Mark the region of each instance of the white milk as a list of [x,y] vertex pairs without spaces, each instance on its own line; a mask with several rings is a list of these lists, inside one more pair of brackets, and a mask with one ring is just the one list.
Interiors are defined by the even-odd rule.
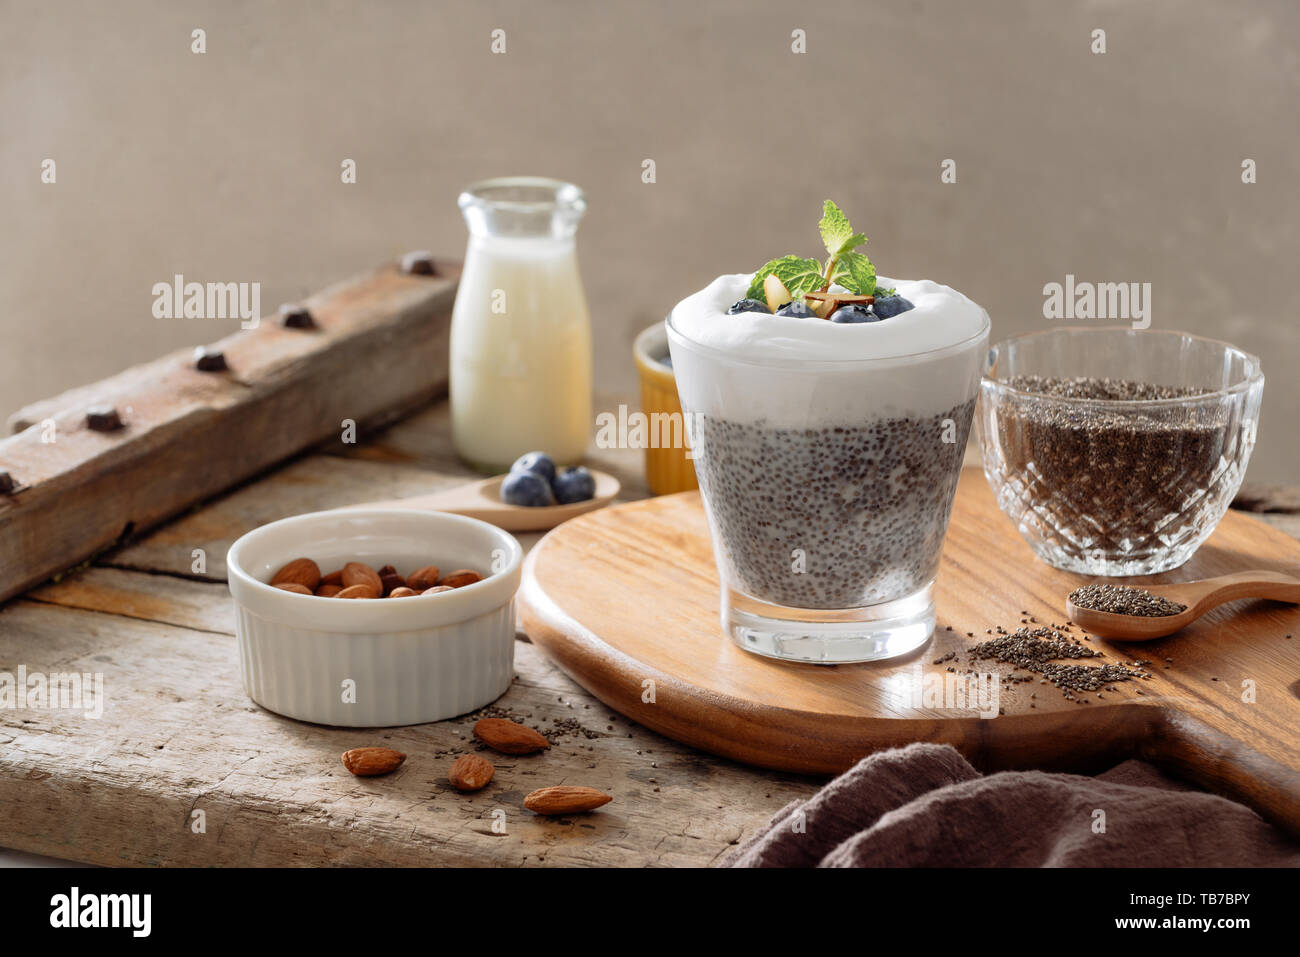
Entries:
[[572,238],[471,236],[453,314],[450,344],[450,394],[454,443],[458,453],[477,468],[504,472],[519,455],[532,450],[546,450],[559,463],[576,463],[585,454],[592,428],[592,357],[590,323]]

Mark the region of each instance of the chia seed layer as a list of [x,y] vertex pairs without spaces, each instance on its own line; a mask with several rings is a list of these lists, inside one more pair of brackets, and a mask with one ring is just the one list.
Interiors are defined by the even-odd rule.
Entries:
[[849,608],[902,598],[926,585],[935,576],[974,409],[974,398],[946,412],[926,418],[889,418],[862,425],[811,429],[770,428],[762,421],[750,424],[699,416],[694,441],[697,471],[722,559],[730,570],[731,585],[759,600],[810,609]]

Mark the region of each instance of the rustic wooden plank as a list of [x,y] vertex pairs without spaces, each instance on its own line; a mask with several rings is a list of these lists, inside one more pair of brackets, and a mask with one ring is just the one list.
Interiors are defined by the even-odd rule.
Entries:
[[[810,795],[817,782],[781,773],[760,773],[683,748],[616,715],[578,690],[528,643],[517,644],[517,680],[498,705],[551,734],[556,746],[542,756],[496,759],[498,774],[485,793],[461,796],[446,784],[445,773],[456,755],[471,749],[473,716],[403,729],[337,730],[294,722],[254,706],[240,688],[235,641],[229,636],[21,599],[0,609],[0,668],[47,672],[102,672],[107,703],[98,721],[65,711],[0,710],[0,846],[97,864],[226,865],[707,865],[792,798]],[[592,784],[614,795],[614,801],[593,815],[554,820],[536,818],[522,807],[522,797],[533,788],[557,783]],[[410,757],[390,778],[355,779],[342,768],[338,755],[349,747],[377,743],[397,747]],[[179,608],[156,610],[167,620],[183,620],[210,600],[210,584],[177,581]],[[192,833],[193,810],[205,812],[206,833]],[[556,720],[578,722],[582,730],[555,732]],[[492,833],[495,813],[504,815],[506,834]]]
[[[101,557],[99,562],[113,566],[225,580],[225,552],[236,538],[255,527],[287,516],[370,501],[427,494],[482,478],[450,453],[438,450],[450,448],[450,421],[446,402],[427,407],[355,445],[330,440],[317,447],[312,455],[301,458],[184,516]],[[636,499],[648,494],[640,471],[641,451],[622,449],[598,449],[593,444],[586,459],[593,467],[612,472],[624,483],[619,501]],[[202,549],[206,559],[206,573],[196,573],[193,568],[193,549]],[[521,533],[516,536],[527,549],[541,536]]]
[[[225,373],[196,371],[190,352],[179,352],[23,410],[13,420],[20,433],[0,441],[0,466],[20,485],[12,494],[0,494],[0,601],[115,543],[127,532],[147,528],[342,430],[346,418],[361,424],[411,409],[444,392],[447,383],[449,319],[459,268],[446,264],[438,277],[408,276],[391,267],[338,285],[306,300],[320,328],[313,330],[287,329],[270,320],[217,342],[231,369]],[[109,432],[92,431],[85,421],[88,404],[109,403],[119,411],[125,427]],[[53,442],[41,422],[54,422]]]
[[145,573],[118,568],[94,566],[78,570],[31,591],[24,597],[28,600],[75,609],[94,611],[196,630],[232,635],[235,630],[235,611],[226,582],[191,581],[169,575]]
[[[252,484],[240,488],[100,558],[100,564],[225,581],[225,553],[236,538],[258,526],[287,516],[348,505],[371,498],[395,498],[432,492],[459,484],[473,475],[456,476],[367,460],[315,454],[295,461]],[[201,549],[205,555],[206,573],[194,572],[194,549]]]

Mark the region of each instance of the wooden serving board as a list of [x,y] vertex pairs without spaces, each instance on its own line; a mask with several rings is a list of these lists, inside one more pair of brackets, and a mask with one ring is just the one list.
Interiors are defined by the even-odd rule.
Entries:
[[[1223,606],[1174,636],[1136,646],[1091,639],[1107,657],[1082,664],[1150,659],[1153,679],[1127,682],[1077,704],[1049,684],[999,682],[1001,715],[983,719],[972,710],[926,707],[917,687],[942,679],[950,666],[972,667],[963,652],[1000,625],[1013,632],[1027,616],[1040,623],[1065,622],[1064,596],[1087,579],[1039,562],[998,507],[981,473],[967,468],[960,483],[936,587],[939,626],[930,645],[896,662],[830,666],[783,663],[753,655],[734,645],[720,627],[718,583],[706,520],[697,491],[607,508],[575,519],[548,533],[528,557],[518,602],[521,627],[562,669],[607,705],[671,738],[735,760],[779,770],[838,773],[872,750],[919,741],[950,742],[983,769],[1030,768],[1090,772],[1129,757],[1141,757],[1212,790],[1245,802],[1297,835],[1300,827],[1300,607],[1271,602],[1240,602]],[[1295,572],[1300,566],[1300,544],[1259,521],[1231,512],[1188,564],[1173,572],[1133,582],[1186,581],[1253,567]],[[1010,676],[1011,666],[981,660],[975,669]],[[935,663],[950,651],[961,660]]]

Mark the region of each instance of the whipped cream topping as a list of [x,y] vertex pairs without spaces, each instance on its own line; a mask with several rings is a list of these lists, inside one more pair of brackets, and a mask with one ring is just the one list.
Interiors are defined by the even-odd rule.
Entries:
[[954,289],[928,280],[907,281],[877,278],[880,289],[896,288],[898,293],[914,304],[915,309],[872,323],[844,324],[813,318],[798,318],[749,312],[734,316],[726,314],[729,306],[745,296],[753,274],[724,274],[700,291],[681,301],[673,310],[669,322],[687,340],[726,352],[736,359],[802,359],[807,360],[890,359],[943,349],[973,339],[989,329],[990,321],[984,309]]

